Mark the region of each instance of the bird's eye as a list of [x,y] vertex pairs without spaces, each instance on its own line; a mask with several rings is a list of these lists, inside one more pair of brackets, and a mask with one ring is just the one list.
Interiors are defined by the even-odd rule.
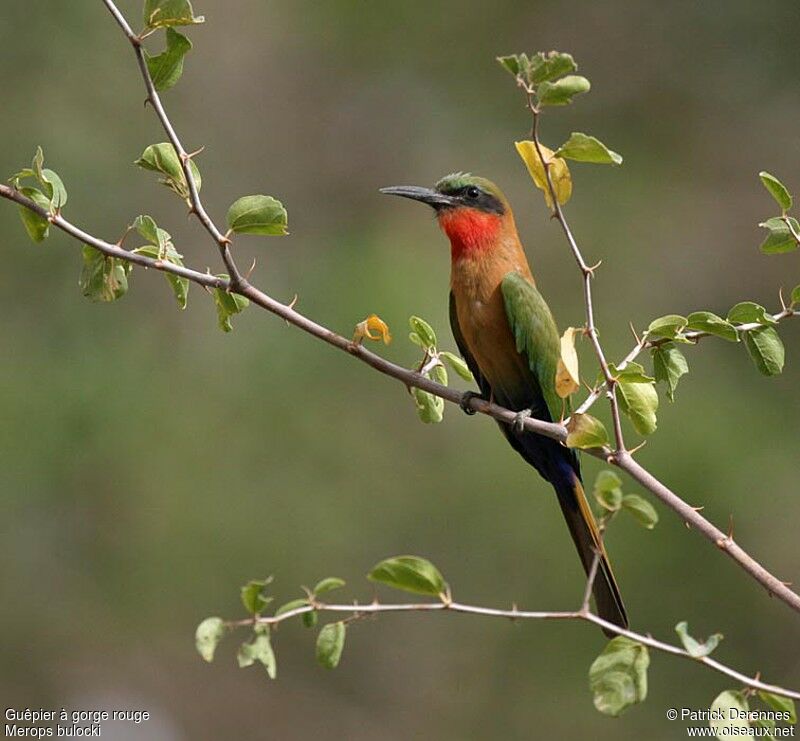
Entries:
[[471,186],[466,189],[466,196],[471,199],[476,199],[480,196],[480,191],[476,186]]

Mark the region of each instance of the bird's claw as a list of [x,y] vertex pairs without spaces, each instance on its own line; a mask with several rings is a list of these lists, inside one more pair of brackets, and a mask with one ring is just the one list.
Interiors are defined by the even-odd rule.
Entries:
[[531,416],[531,409],[524,409],[517,413],[514,418],[512,423],[512,427],[515,433],[520,434],[524,433],[524,424],[525,420]]
[[470,405],[473,398],[482,398],[481,394],[471,391],[465,391],[462,395],[458,405],[464,413],[471,416],[476,414],[476,410],[472,409]]

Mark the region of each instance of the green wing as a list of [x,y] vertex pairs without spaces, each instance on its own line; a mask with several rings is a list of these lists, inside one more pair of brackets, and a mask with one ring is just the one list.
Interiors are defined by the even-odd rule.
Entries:
[[534,285],[518,272],[514,271],[507,274],[503,279],[501,285],[506,314],[515,339],[517,351],[525,355],[530,369],[537,381],[552,420],[556,421],[561,419],[564,408],[564,402],[557,394],[555,388],[555,379],[558,359],[560,355],[560,340],[557,328],[549,307]]

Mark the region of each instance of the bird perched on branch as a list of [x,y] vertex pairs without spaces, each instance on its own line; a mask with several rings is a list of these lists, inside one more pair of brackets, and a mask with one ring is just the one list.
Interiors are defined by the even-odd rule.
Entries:
[[481,396],[519,413],[514,425],[499,424],[511,446],[553,486],[585,571],[590,572],[596,553],[600,555],[593,590],[599,616],[623,628],[628,626],[625,609],[597,525],[583,490],[579,461],[576,452],[547,437],[524,431],[522,421],[527,415],[546,421],[559,421],[564,411],[564,402],[556,393],[555,381],[560,348],[559,334],[549,307],[538,290],[517,233],[512,210],[498,186],[484,178],[458,173],[442,178],[433,189],[414,186],[383,187],[381,193],[409,198],[430,205],[435,211],[440,226],[451,242],[450,323],[457,345],[480,387]]

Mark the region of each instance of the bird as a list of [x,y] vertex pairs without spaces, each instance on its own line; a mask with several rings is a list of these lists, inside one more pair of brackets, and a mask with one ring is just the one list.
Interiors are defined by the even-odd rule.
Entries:
[[[381,193],[415,200],[433,207],[438,223],[450,242],[451,264],[449,307],[450,324],[456,344],[476,380],[481,394],[467,391],[462,400],[462,410],[473,413],[468,403],[476,395],[517,412],[514,424],[498,423],[512,448],[553,487],[585,572],[589,575],[597,554],[598,564],[592,588],[598,616],[622,629],[628,628],[628,618],[597,523],[584,491],[577,452],[552,439],[523,429],[523,419],[528,416],[550,422],[560,421],[568,409],[554,388],[560,350],[560,337],[551,310],[537,287],[519,237],[511,207],[500,189],[491,180],[465,173],[454,173],[439,180],[433,188],[414,186],[394,186],[379,189]],[[603,632],[610,637],[616,633],[603,627]]]

